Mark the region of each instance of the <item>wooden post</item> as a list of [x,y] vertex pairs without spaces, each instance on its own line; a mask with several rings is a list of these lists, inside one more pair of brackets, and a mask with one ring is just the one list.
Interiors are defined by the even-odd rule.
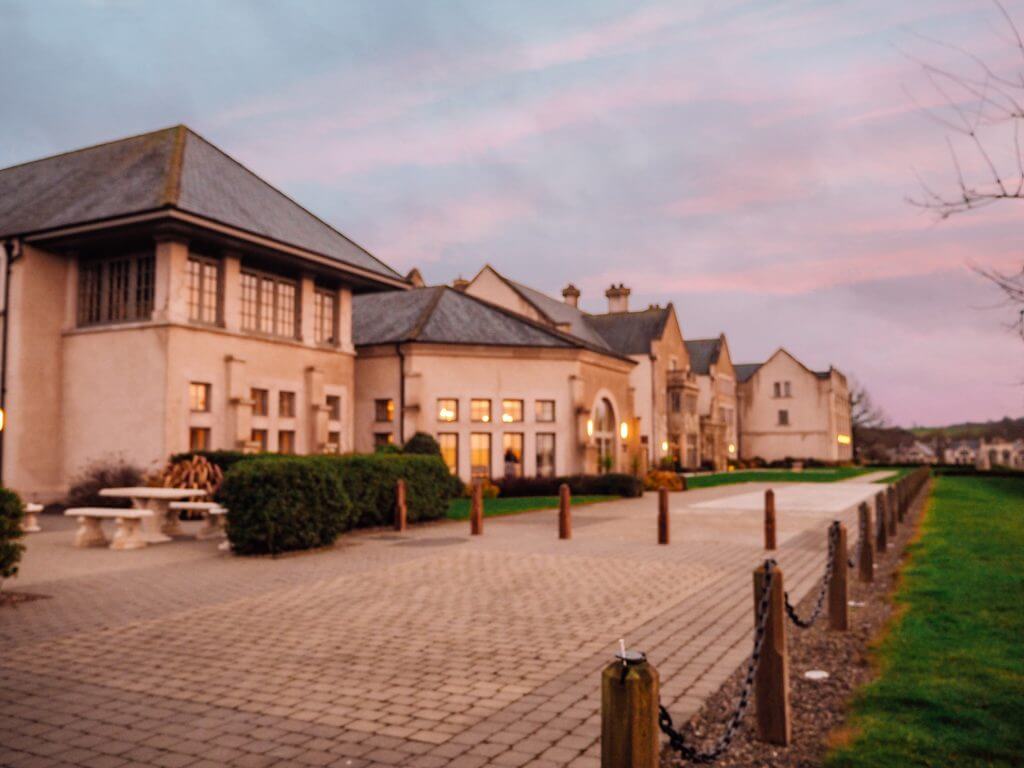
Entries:
[[394,527],[396,531],[404,532],[407,527],[406,485],[404,479],[398,479],[396,485],[396,498]]
[[559,488],[559,539],[571,539],[571,493],[568,484],[562,483]]
[[832,567],[832,575],[828,589],[829,628],[833,630],[840,631],[846,631],[849,626],[848,583],[848,543],[846,526],[840,524],[835,524],[836,534],[830,528],[830,535],[836,535],[836,544],[834,549]]
[[887,548],[886,506],[884,492],[879,491],[876,495],[875,502],[875,508],[876,548],[877,552],[882,553],[886,552]]
[[662,545],[667,545],[670,541],[669,497],[669,493],[667,488],[661,487],[658,492],[658,543]]
[[901,480],[898,485],[900,496],[900,501],[898,509],[898,522],[903,523],[909,507],[910,495],[910,489],[905,480]]
[[897,516],[898,496],[895,488],[891,485],[888,490],[887,507],[888,537],[894,539],[898,532],[897,523]]
[[765,550],[776,550],[776,528],[775,499],[774,492],[771,488],[765,491],[764,518],[764,528]]
[[870,507],[866,502],[862,502],[859,507],[859,543],[860,547],[859,560],[859,577],[862,582],[873,582],[874,564],[874,543],[872,536]]
[[[791,725],[789,691],[788,657],[785,631],[784,594],[783,572],[775,566],[772,572],[772,581],[764,640],[755,679],[755,701],[758,739],[785,746],[791,741]],[[765,570],[762,566],[754,571],[754,600],[756,621],[765,579]]]
[[660,743],[658,720],[659,680],[657,670],[647,662],[643,654],[635,651],[627,651],[624,659],[619,655],[603,669],[601,680],[601,768],[659,768]]
[[471,508],[470,513],[471,535],[482,535],[483,531],[483,485],[479,480],[473,483]]

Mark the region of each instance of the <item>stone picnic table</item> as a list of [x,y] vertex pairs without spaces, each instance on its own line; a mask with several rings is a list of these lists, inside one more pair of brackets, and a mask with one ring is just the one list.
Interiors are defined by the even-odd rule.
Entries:
[[147,543],[159,543],[171,541],[171,536],[182,534],[177,510],[170,510],[170,502],[206,496],[206,491],[199,489],[190,489],[155,487],[114,487],[100,490],[100,496],[130,499],[133,507],[137,509],[149,509],[154,512],[154,516],[142,519],[142,536]]

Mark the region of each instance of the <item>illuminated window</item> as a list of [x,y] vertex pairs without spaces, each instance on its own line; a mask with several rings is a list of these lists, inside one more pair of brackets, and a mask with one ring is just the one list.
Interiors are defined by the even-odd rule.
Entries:
[[513,423],[523,421],[523,400],[517,399],[504,399],[502,402],[502,423]]
[[192,382],[189,385],[189,392],[190,410],[194,412],[210,412],[210,395],[211,387],[210,383]]
[[789,419],[789,414],[788,410],[778,410],[778,426],[788,426],[790,422]]
[[295,454],[295,432],[291,430],[283,430],[278,432],[278,452],[282,454]]
[[78,295],[77,318],[79,326],[149,320],[152,314],[154,289],[154,254],[150,251],[143,250],[135,253],[100,259],[84,258],[79,261],[78,272]]
[[374,433],[374,445],[375,449],[388,445],[392,445],[394,441],[393,433],[390,432]]
[[458,435],[454,433],[439,433],[437,437],[441,452],[441,455],[447,466],[450,473],[457,474],[458,470]]
[[328,416],[330,420],[339,421],[341,417],[341,400],[340,396],[334,395],[326,395],[326,404],[328,411]]
[[538,433],[536,436],[536,475],[539,477],[553,477],[556,475],[555,464],[555,433]]
[[268,433],[266,429],[255,429],[251,431],[251,441],[257,445],[259,451],[264,452],[267,450]]
[[392,422],[394,419],[394,401],[391,399],[377,399],[375,402],[375,420],[378,422]]
[[193,427],[189,431],[189,450],[194,452],[197,451],[205,451],[210,449],[210,429]]
[[555,400],[537,400],[535,403],[535,418],[537,422],[555,422]]
[[445,422],[454,422],[458,421],[458,399],[438,399],[437,404],[437,415],[438,421]]
[[476,422],[487,423],[491,421],[491,400],[487,399],[471,399],[471,421]]
[[503,436],[502,445],[505,474],[506,477],[522,477],[523,473],[523,453],[524,437],[522,433],[505,433]]
[[319,288],[315,290],[314,301],[314,337],[316,343],[333,345],[337,344],[337,324],[336,320],[337,292]]
[[279,401],[278,414],[279,418],[295,418],[295,392],[281,391],[279,394]]
[[243,330],[290,338],[295,338],[297,334],[297,322],[296,283],[292,280],[250,271],[243,271],[241,277],[242,281],[241,304],[242,326]]
[[190,254],[187,265],[187,284],[189,320],[197,323],[215,324],[219,322],[220,272],[219,264],[217,260],[201,256]]
[[269,411],[269,394],[267,389],[254,388],[250,390],[250,398],[252,401],[252,416],[267,416]]
[[486,479],[490,477],[491,471],[491,435],[487,433],[471,433],[470,438],[470,446],[471,476],[475,479]]

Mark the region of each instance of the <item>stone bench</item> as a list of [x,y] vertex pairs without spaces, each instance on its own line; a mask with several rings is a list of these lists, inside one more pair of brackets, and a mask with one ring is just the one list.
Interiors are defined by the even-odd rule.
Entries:
[[41,531],[38,520],[37,515],[43,511],[43,506],[36,503],[25,503],[23,509],[23,515],[21,527],[24,533],[32,533]]
[[114,519],[117,525],[113,538],[109,543],[110,549],[119,550],[139,549],[146,546],[146,542],[142,535],[141,528],[141,519],[153,517],[153,511],[148,509],[129,509],[101,507],[68,508],[64,514],[70,517],[76,517],[79,525],[74,542],[74,547],[96,547],[107,546],[108,542],[100,522],[105,519]]
[[184,511],[197,511],[203,514],[204,526],[196,533],[196,538],[201,540],[219,538],[225,535],[223,520],[228,510],[215,502],[191,501],[179,501],[170,503],[169,508],[175,512]]

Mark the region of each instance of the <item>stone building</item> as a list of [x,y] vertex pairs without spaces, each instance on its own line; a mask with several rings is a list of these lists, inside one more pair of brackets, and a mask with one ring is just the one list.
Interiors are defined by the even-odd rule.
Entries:
[[850,399],[845,376],[833,367],[825,371],[812,371],[781,347],[765,363],[736,365],[740,456],[744,459],[761,459],[769,462],[783,459],[814,460],[832,463],[852,460],[852,429]]
[[348,451],[353,449],[354,348],[351,336],[352,295],[409,286],[394,270],[182,125],[0,170],[0,236],[6,256],[3,389],[6,426],[1,433],[3,483],[35,500],[62,496],[71,478],[93,460],[119,456],[146,469],[163,463],[171,453],[200,448],[261,449],[284,452]]
[[725,335],[721,334],[718,338],[708,339],[688,340],[686,344],[689,354],[691,368],[698,381],[698,397],[697,408],[700,418],[699,464],[719,471],[725,470],[730,462],[738,458],[739,436],[737,418],[737,388],[736,375]]

